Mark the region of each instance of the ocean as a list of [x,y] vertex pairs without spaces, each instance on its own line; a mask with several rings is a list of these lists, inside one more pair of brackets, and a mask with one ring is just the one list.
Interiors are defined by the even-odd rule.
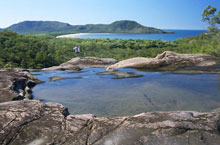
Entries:
[[[195,36],[200,34],[204,32],[207,32],[207,30],[166,30],[169,31],[175,32],[175,34],[117,34],[101,33],[97,33],[81,34],[71,35],[68,37],[77,38],[88,38],[92,39],[101,38],[118,39],[122,39],[126,40],[131,39],[144,39],[155,40],[159,40],[174,41],[180,38],[183,38],[191,36]],[[62,35],[65,36],[67,35]]]

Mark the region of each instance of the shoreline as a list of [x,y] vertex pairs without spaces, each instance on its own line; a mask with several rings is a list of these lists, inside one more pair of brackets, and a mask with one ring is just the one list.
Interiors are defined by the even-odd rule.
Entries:
[[180,38],[184,38],[186,37],[193,36],[201,34],[202,32],[200,33],[200,30],[187,32],[187,30],[185,33],[185,30],[177,31],[173,30],[174,33],[153,33],[149,34],[139,33],[131,34],[133,33],[90,33],[92,32],[86,33],[81,33],[65,34],[57,35],[56,38],[86,38],[93,39],[102,38],[119,39],[125,40],[134,39],[134,40],[138,39],[155,40],[156,40],[175,41]]
[[75,38],[79,36],[93,34],[112,34],[110,33],[77,33],[73,34],[68,34],[57,36],[55,37],[58,38]]
[[[129,33],[76,33],[74,34],[67,34],[56,36],[56,38],[77,38],[79,36],[93,34],[131,34]],[[176,34],[174,33],[159,33],[162,34]],[[137,34],[145,34],[143,33],[134,33]],[[148,34],[151,35],[153,34]]]
[[78,36],[91,34],[89,33],[76,33],[74,34],[67,34],[58,36],[55,38],[74,38]]

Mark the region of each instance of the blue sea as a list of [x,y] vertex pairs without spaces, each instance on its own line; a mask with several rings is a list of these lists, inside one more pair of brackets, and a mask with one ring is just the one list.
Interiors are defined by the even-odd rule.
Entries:
[[118,39],[122,39],[126,40],[131,39],[144,39],[155,40],[159,40],[174,41],[180,38],[183,38],[191,36],[195,36],[200,34],[204,32],[207,32],[207,30],[166,30],[169,31],[175,32],[175,34],[111,34],[103,33],[105,34],[99,33],[90,34],[80,35],[73,38],[88,38],[92,39],[101,38]]

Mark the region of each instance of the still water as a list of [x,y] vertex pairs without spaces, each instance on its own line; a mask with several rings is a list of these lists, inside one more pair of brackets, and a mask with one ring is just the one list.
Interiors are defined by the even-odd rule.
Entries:
[[169,31],[175,32],[175,34],[101,34],[103,33],[96,34],[98,33],[92,34],[88,34],[75,36],[74,38],[89,38],[93,39],[100,38],[120,39],[125,39],[123,40],[132,39],[144,39],[157,40],[161,40],[172,41],[177,40],[177,39],[191,36],[195,36],[200,34],[204,32],[208,32],[205,30],[166,30]]
[[[36,86],[33,90],[34,97],[45,102],[58,102],[69,108],[70,114],[78,114],[91,113],[100,116],[118,116],[133,115],[139,113],[150,111],[167,111],[184,110],[207,111],[217,108],[220,104],[220,79],[218,74],[180,74],[161,72],[142,72],[132,69],[120,69],[121,72],[134,72],[132,73],[143,75],[143,77],[133,78],[113,79],[114,75],[98,75],[99,72],[104,72],[105,68],[87,68],[78,73],[74,73],[62,71],[52,71],[32,72],[36,77],[46,82]],[[52,81],[49,79],[54,76],[71,77],[73,78]]]

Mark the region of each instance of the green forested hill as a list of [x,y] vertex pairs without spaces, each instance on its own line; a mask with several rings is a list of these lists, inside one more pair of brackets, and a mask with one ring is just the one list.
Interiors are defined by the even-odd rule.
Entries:
[[112,23],[105,28],[106,30],[107,31],[115,33],[117,32],[122,33],[169,33],[169,32],[161,30],[151,27],[147,27],[143,26],[138,23],[134,21],[129,21],[126,20],[122,21],[117,21]]
[[142,26],[142,25],[134,21],[123,20],[121,21],[117,21],[110,24],[97,24],[77,25],[71,25],[67,23],[65,23],[54,21],[27,21],[21,22],[17,24],[12,25],[9,27],[5,28],[5,29],[14,31],[18,33],[24,33],[28,34],[35,33],[48,33],[56,35],[64,34],[77,33],[136,33],[151,34],[168,33],[172,33],[151,27]]
[[12,25],[6,28],[5,29],[17,32],[18,33],[45,33],[62,32],[67,32],[72,30],[73,28],[74,27],[69,24],[55,21],[26,21],[16,24]]

